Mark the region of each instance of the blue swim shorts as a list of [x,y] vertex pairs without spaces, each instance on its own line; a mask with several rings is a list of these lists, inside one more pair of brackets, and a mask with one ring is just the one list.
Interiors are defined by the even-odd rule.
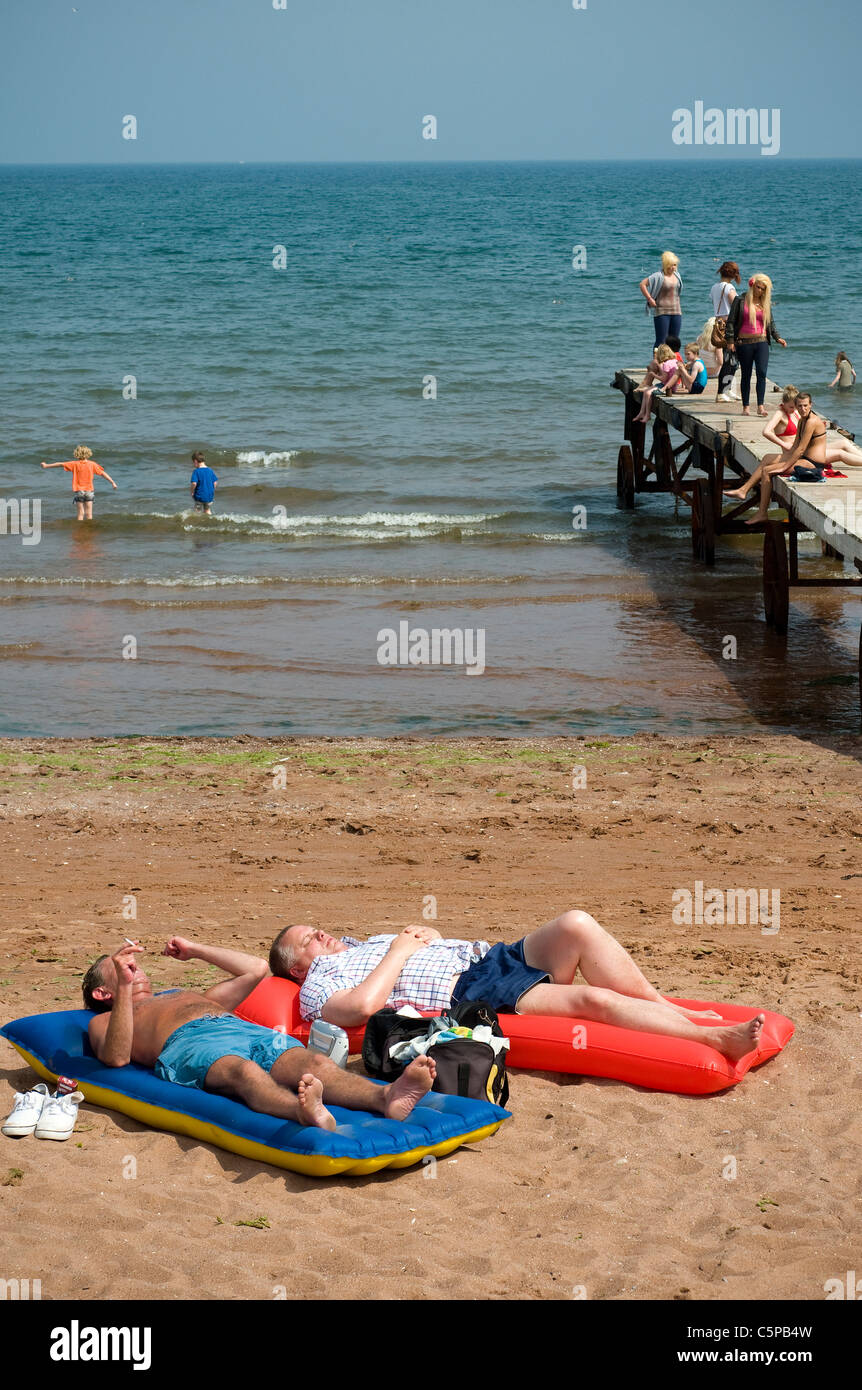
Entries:
[[499,1012],[517,1012],[517,1006],[522,996],[534,986],[550,979],[549,974],[529,966],[525,960],[523,939],[512,944],[496,943],[482,959],[474,963],[459,977],[452,994],[452,1002],[483,1001]]
[[266,1027],[240,1019],[231,1013],[199,1016],[182,1025],[169,1036],[156,1062],[154,1070],[157,1077],[180,1085],[203,1088],[206,1075],[212,1065],[225,1056],[237,1056],[254,1062],[268,1073],[284,1050],[303,1045],[295,1038]]

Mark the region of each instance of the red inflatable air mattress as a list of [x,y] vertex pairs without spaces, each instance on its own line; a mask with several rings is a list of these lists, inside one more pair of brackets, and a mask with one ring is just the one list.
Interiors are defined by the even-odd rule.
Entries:
[[[747,1021],[762,1011],[766,1016],[759,1047],[735,1066],[707,1044],[570,1018],[500,1014],[500,1026],[512,1042],[507,1061],[510,1066],[615,1079],[648,1088],[685,1094],[711,1094],[736,1084],[751,1069],[782,1051],[794,1033],[794,1024],[784,1016],[758,1008],[688,1000],[674,1000],[687,1007],[714,1010],[728,1023]],[[260,984],[236,1011],[241,1018],[283,1031],[307,1043],[310,1026],[299,1013],[299,987],[291,981],[269,977]],[[351,1052],[361,1052],[364,1028],[348,1029]]]

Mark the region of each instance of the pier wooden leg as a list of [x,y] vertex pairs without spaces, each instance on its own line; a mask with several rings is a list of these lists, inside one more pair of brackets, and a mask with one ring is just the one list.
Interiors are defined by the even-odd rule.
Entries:
[[695,479],[692,496],[691,531],[693,556],[711,567],[715,562],[715,513],[712,483],[708,478]]
[[763,591],[766,622],[780,635],[785,635],[788,629],[789,609],[789,567],[783,527],[781,523],[767,521],[764,533],[763,566]]
[[624,509],[633,509],[635,504],[635,473],[634,462],[631,449],[625,445],[619,449],[617,471],[617,495],[619,503]]
[[635,405],[633,393],[629,392],[624,399],[624,439],[630,442],[632,438],[632,428],[634,420],[635,411],[634,406]]
[[674,458],[668,428],[665,422],[657,418],[653,427],[654,449],[654,464],[658,482],[666,489],[672,490],[673,486]]
[[730,454],[731,446],[729,436],[722,432],[717,435],[714,447],[714,466],[715,480],[714,493],[717,530],[720,534],[722,528],[723,496],[725,481],[725,466]]
[[642,422],[633,421],[630,428],[629,440],[634,457],[636,476],[642,478],[643,473],[644,453],[646,433],[646,425]]

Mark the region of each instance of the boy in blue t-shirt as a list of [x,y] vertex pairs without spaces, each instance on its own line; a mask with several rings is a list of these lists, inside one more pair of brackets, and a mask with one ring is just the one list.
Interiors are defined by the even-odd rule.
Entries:
[[194,468],[191,477],[191,494],[195,504],[195,509],[207,515],[212,515],[211,507],[215,496],[215,489],[218,484],[218,478],[214,471],[206,465],[204,457],[201,453],[195,452],[192,457]]

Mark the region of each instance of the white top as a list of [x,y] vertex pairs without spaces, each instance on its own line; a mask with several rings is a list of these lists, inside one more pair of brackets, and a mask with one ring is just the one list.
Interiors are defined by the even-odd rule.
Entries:
[[[450,1009],[453,979],[468,970],[470,965],[483,958],[491,948],[488,942],[442,939],[433,941],[412,954],[406,961],[387,1000],[387,1005],[396,1009],[408,1004],[418,1009],[430,1009],[442,1014]],[[363,943],[352,937],[341,938],[349,950],[313,958],[300,991],[300,1011],[304,1019],[313,1020],[320,1016],[331,994],[356,988],[384,958],[394,938],[393,934],[377,934]]]
[[[735,296],[735,287],[724,281],[719,281],[711,288],[710,295],[715,317],[726,317]],[[728,292],[734,291],[733,296]]]
[[700,356],[707,370],[708,377],[712,377],[718,375],[718,366],[715,351],[711,348],[707,348],[700,351]]

